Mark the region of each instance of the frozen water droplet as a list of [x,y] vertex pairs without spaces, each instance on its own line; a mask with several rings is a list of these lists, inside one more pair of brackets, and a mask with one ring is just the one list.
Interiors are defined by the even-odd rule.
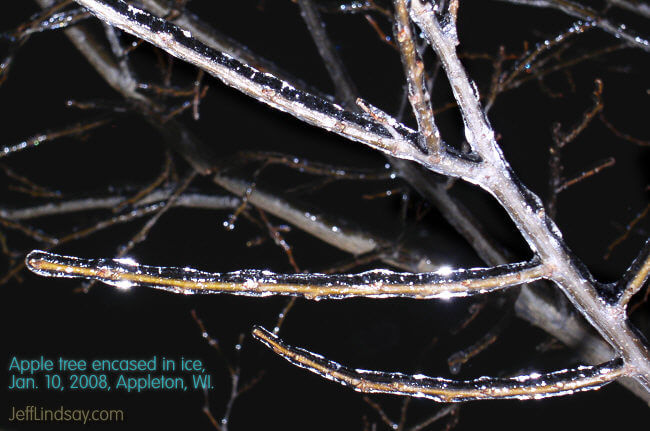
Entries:
[[126,280],[120,280],[118,281],[111,281],[110,284],[116,287],[121,290],[128,290],[136,284],[130,281]]
[[122,258],[114,259],[118,262],[127,265],[133,266],[137,266],[139,265],[137,261],[134,259],[130,257],[124,257],[126,258]]

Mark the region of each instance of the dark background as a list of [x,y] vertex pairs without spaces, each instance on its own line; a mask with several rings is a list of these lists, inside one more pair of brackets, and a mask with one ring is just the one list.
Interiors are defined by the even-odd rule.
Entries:
[[[381,422],[359,394],[288,364],[248,337],[254,323],[272,328],[286,298],[257,299],[226,296],[180,296],[138,288],[125,292],[99,285],[86,294],[77,293],[79,281],[42,279],[26,272],[0,289],[0,311],[5,359],[12,355],[84,358],[196,357],[204,360],[216,383],[209,400],[215,417],[221,417],[230,388],[223,361],[204,340],[189,311],[195,310],[232,361],[239,333],[247,334],[241,354],[242,379],[248,381],[264,369],[264,378],[234,404],[229,429],[362,429],[364,414],[371,422]],[[450,335],[476,300],[433,301],[385,300],[352,300],[315,303],[299,300],[283,327],[282,338],[352,367],[449,376],[446,357],[474,342],[504,311],[488,308],[473,325],[458,335]],[[568,75],[556,73],[544,84],[565,97],[552,98],[534,81],[501,96],[489,115],[508,159],[525,184],[541,196],[546,195],[552,122],[574,125],[590,105],[594,78],[604,80],[605,115],[617,127],[640,138],[648,138],[647,53],[633,48],[580,64]],[[618,280],[647,236],[647,219],[607,261],[603,259],[607,246],[647,203],[648,152],[614,136],[597,120],[563,153],[568,176],[608,156],[616,157],[616,165],[561,194],[557,221],[568,243],[601,282]],[[160,136],[137,115],[125,115],[83,140],[64,138],[0,161],[38,183],[74,196],[129,184],[143,185],[155,177],[162,167],[164,145]],[[0,88],[2,145],[10,145],[36,133],[64,126],[96,114],[64,107],[67,99],[121,101],[60,33],[36,34],[18,53],[7,81]],[[302,124],[206,77],[210,90],[201,104],[201,120],[195,123],[187,112],[180,119],[225,161],[241,150],[279,151],[340,165],[381,169],[386,161],[374,151]],[[245,241],[267,234],[242,218],[231,233],[222,227],[230,212],[172,209],[160,220],[147,239],[130,254],[141,263],[192,267],[219,272],[247,268],[292,271],[282,251],[270,241],[250,249]],[[213,26],[329,94],[333,88],[294,3],[283,1],[194,2],[188,6]],[[399,219],[400,196],[373,200],[360,199],[362,195],[405,186],[402,182],[342,182],[299,196],[300,201],[395,239],[405,230],[405,239],[453,266],[478,266],[482,264],[433,209],[417,225],[413,220],[420,199],[413,195],[406,229]],[[647,406],[617,384],[598,391],[538,401],[494,401],[469,403],[461,409],[458,431],[480,426],[504,429],[571,429],[577,427],[603,429],[648,418]],[[32,404],[47,407],[125,409],[125,424],[93,425],[98,428],[211,428],[202,411],[203,393],[150,392],[139,394],[88,392],[56,394],[42,391],[4,394],[10,405]],[[568,27],[572,21],[559,12],[518,7],[498,2],[462,1],[459,33],[463,52],[494,54],[502,43],[509,52],[521,53],[524,39],[534,45]],[[362,15],[326,15],[328,29],[364,99],[391,113],[398,109],[403,83],[400,60],[393,48],[381,43]],[[535,347],[549,339],[545,333],[516,318],[496,343],[464,367],[459,378],[565,368],[580,362],[568,349],[540,352]],[[502,212],[487,195],[461,184],[452,191],[479,216],[490,232],[513,251],[513,259],[529,259],[529,251]],[[295,229],[286,235],[301,269],[318,272],[350,257]],[[61,247],[56,252],[90,257],[109,257],[145,223],[139,220]],[[262,173],[258,183],[266,189],[279,191],[314,178],[273,166]],[[47,232],[62,233],[108,214],[93,213],[33,221]],[[8,2],[0,15],[0,31],[10,31],[36,11],[30,2]],[[157,80],[154,50],[141,46],[133,56],[138,76]],[[445,138],[456,145],[462,137],[459,117],[451,111],[438,117]],[[576,53],[615,43],[612,37],[596,30],[577,39]],[[491,70],[487,61],[467,61],[469,72],[483,90],[489,84]],[[412,400],[408,423],[414,424],[440,407],[429,400]],[[1,176],[0,206],[23,206],[29,199],[8,189],[9,179]],[[176,61],[173,83],[189,85],[197,72]],[[10,247],[27,252],[38,245],[4,229]],[[372,396],[397,420],[401,401],[396,397]],[[633,315],[638,326],[648,334],[648,306]],[[443,105],[450,97],[442,80],[434,94],[434,103]],[[195,190],[223,193],[205,178],[192,183]],[[619,17],[639,29],[644,23],[622,13]],[[50,428],[54,425],[12,426],[17,429]],[[377,18],[385,32],[391,29],[385,21]],[[249,178],[254,168],[237,172]],[[433,349],[426,349],[434,338],[440,339]],[[187,168],[177,156],[179,170]]]

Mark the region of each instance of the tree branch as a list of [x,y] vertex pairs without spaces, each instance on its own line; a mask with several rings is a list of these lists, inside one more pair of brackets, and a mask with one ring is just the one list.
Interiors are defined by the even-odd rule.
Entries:
[[208,293],[227,293],[249,296],[285,295],[302,297],[315,300],[328,299],[340,299],[356,297],[381,298],[395,297],[420,299],[447,298],[480,294],[536,280],[545,276],[545,267],[535,263],[520,263],[487,268],[428,273],[399,273],[387,270],[374,270],[356,274],[276,274],[269,271],[246,270],[227,273],[208,273],[189,268],[170,268],[146,266],[119,259],[83,259],[40,251],[33,251],[26,258],[26,264],[30,270],[42,276],[94,279],[113,286],[122,287],[142,286],[185,294]]
[[341,60],[337,54],[326,32],[324,24],[317,9],[312,0],[297,0],[298,4],[301,10],[301,14],[316,45],[319,53],[335,86],[337,100],[342,101],[347,109],[354,109],[358,92],[355,85],[349,77]]
[[399,47],[407,81],[409,98],[418,125],[418,129],[423,137],[425,146],[433,153],[438,152],[441,146],[441,137],[434,119],[429,93],[425,85],[424,65],[417,51],[414,37],[412,33],[406,0],[395,0],[395,32]]
[[553,396],[568,395],[575,392],[597,389],[624,375],[626,371],[620,360],[613,360],[597,366],[586,366],[543,374],[537,373],[507,378],[482,377],[472,380],[458,381],[422,375],[409,375],[349,368],[307,350],[287,345],[280,338],[260,326],[253,328],[253,336],[282,357],[295,365],[306,369],[332,381],[352,387],[355,391],[369,393],[382,393],[427,398],[440,402],[460,402],[472,400],[499,399],[539,399]]
[[421,154],[417,145],[417,133],[400,123],[396,122],[397,137],[390,133],[385,127],[368,116],[363,116],[343,108],[317,96],[300,90],[268,73],[262,72],[204,44],[193,38],[190,32],[120,0],[76,0],[99,18],[125,31],[143,39],[184,60],[206,71],[223,82],[272,107],[290,114],[303,121],[397,157],[417,161],[434,171],[448,175],[471,178],[474,163],[447,153],[432,155]]
[[478,183],[496,198],[508,213],[531,248],[543,262],[552,268],[551,278],[562,290],[573,304],[598,331],[616,350],[631,367],[637,380],[650,392],[650,354],[643,342],[628,324],[626,318],[600,296],[591,275],[570,251],[562,239],[559,231],[552,220],[546,216],[540,199],[517,181],[495,140],[493,131],[481,108],[478,93],[466,73],[456,53],[456,42],[453,32],[441,28],[430,3],[411,2],[410,16],[423,31],[428,41],[441,59],[464,120],[466,139],[483,160],[480,170],[483,180]]
[[[559,247],[563,249],[562,252],[561,254],[560,252],[561,257],[565,257],[568,258],[567,261],[573,263],[572,258],[572,257],[568,251],[563,248],[565,247]],[[618,329],[616,328],[612,329],[615,331],[621,329],[624,333],[628,328],[624,325],[623,325],[622,329],[620,324],[617,325],[613,325],[616,326],[618,326]],[[582,271],[575,271],[571,274],[569,275],[573,276],[577,276],[578,278],[579,279],[581,275],[583,275],[585,274],[580,272]],[[633,342],[632,345],[632,349],[634,350],[636,349],[638,354],[638,348],[634,346],[638,343],[635,340],[634,342],[634,338],[632,338]],[[551,238],[555,238],[555,234],[554,236],[555,231],[552,229],[550,229],[555,227],[551,224],[549,228],[553,235],[551,235]],[[594,323],[594,319],[592,318],[587,314],[587,317],[592,324]],[[524,199],[523,199],[524,201],[526,197],[531,197],[524,193],[523,192]],[[512,216],[512,208],[507,208],[511,214]],[[536,251],[540,250],[539,249],[533,246],[533,249]],[[589,284],[591,282],[583,280],[586,284]],[[606,338],[611,341],[611,337],[609,336],[606,337]],[[496,197],[502,200],[503,198],[499,196]],[[639,359],[639,355],[636,355],[636,359]],[[523,191],[519,190],[520,194],[520,198],[522,192]],[[582,309],[579,307],[580,310],[584,312],[584,309]],[[602,329],[598,328],[601,332],[602,334]],[[477,130],[472,130],[472,132],[475,132]],[[620,343],[618,347],[617,345],[617,348],[620,348]],[[604,316],[602,315],[599,317],[602,318]],[[590,277],[586,277],[588,281],[589,278]],[[560,244],[563,245],[561,242],[560,240]],[[602,323],[603,323],[601,318],[601,324]],[[513,188],[516,189],[517,189],[517,187]],[[523,233],[526,235],[526,232]],[[535,208],[534,204],[533,207],[534,208]],[[511,190],[509,191],[512,191],[512,187]],[[559,275],[558,278],[560,278]],[[615,344],[617,343],[612,343]]]
[[[592,9],[575,2],[568,0],[499,0],[499,1],[536,7],[544,7],[559,10],[570,16],[586,21],[615,37],[625,40],[631,47],[640,48],[650,53],[650,42],[646,39],[641,37],[626,30],[624,25],[616,24],[602,16]],[[639,13],[647,16],[648,12],[647,4],[646,7],[636,9]],[[625,3],[620,0],[616,2],[621,6]]]
[[646,241],[637,257],[630,266],[618,284],[616,289],[622,293],[618,301],[618,305],[624,313],[630,300],[645,284],[650,274],[650,239]]

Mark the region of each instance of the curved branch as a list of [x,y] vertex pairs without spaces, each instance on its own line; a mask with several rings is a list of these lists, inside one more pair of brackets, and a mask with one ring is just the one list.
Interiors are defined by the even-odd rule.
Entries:
[[537,399],[555,396],[568,395],[578,391],[594,390],[625,375],[627,371],[621,360],[617,359],[595,366],[584,366],[543,374],[535,373],[507,378],[481,377],[471,380],[451,380],[438,377],[429,377],[421,374],[409,375],[349,368],[306,350],[288,345],[275,335],[260,326],[253,328],[253,336],[282,357],[295,365],[306,369],[332,381],[352,387],[355,391],[369,393],[381,393],[426,398],[441,402],[459,402],[473,400],[496,399]]

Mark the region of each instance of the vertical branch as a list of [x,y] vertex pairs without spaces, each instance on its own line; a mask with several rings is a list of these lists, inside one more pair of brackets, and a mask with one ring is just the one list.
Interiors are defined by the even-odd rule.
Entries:
[[424,139],[424,147],[433,153],[439,152],[441,140],[439,131],[435,123],[430,100],[430,96],[425,84],[424,65],[417,51],[406,4],[406,0],[395,0],[395,31],[408,85],[408,97],[413,109],[420,133]]

